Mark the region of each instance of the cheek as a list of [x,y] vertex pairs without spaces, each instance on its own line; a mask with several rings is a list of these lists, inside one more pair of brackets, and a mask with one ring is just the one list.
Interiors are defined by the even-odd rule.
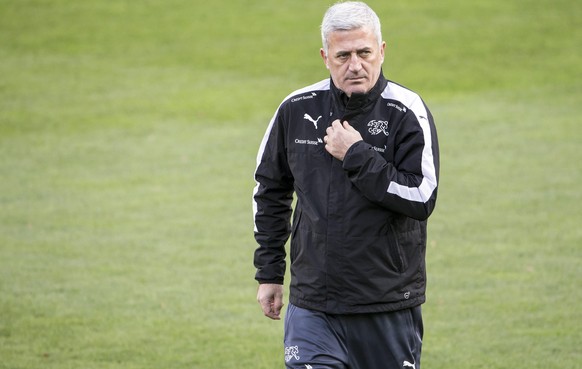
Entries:
[[344,64],[338,63],[333,66],[332,67],[332,68],[337,74],[342,75],[346,73],[347,69],[348,69],[347,64],[343,63]]
[[380,60],[378,60],[372,63],[366,63],[364,67],[365,70],[370,74],[379,74],[381,69],[382,64]]
[[333,64],[329,64],[328,67],[329,70],[332,75],[338,77],[336,76],[340,76],[343,74],[342,67],[341,65]]

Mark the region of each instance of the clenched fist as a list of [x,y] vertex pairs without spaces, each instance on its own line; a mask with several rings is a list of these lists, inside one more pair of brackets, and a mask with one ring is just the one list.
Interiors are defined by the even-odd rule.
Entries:
[[324,136],[325,149],[334,157],[342,162],[348,149],[355,143],[363,139],[359,132],[352,127],[346,120],[342,124],[339,120],[335,120],[330,127],[326,128],[326,136]]

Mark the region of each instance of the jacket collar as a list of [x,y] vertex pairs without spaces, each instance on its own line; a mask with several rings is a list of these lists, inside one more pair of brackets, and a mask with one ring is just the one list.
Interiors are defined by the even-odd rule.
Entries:
[[359,93],[355,93],[349,98],[345,93],[337,88],[330,76],[330,83],[334,104],[340,113],[342,122],[344,120],[348,120],[360,114],[370,111],[386,87],[387,81],[384,77],[382,71],[381,71],[377,82],[369,92],[363,94]]

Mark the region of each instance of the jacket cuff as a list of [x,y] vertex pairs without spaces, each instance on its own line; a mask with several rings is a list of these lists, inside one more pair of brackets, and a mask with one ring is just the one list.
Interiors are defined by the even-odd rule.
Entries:
[[373,147],[362,140],[353,144],[348,150],[345,155],[342,166],[344,170],[351,171],[355,170],[361,167],[366,161],[369,157],[369,152]]
[[259,284],[276,284],[283,285],[284,283],[283,279],[268,280],[258,279],[257,280]]

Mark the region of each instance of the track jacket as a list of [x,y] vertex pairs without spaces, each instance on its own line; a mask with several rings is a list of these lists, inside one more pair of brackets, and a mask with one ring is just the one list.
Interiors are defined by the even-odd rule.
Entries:
[[[290,253],[291,273],[289,301],[296,306],[336,314],[366,313],[398,310],[419,305],[425,301],[426,275],[425,271],[426,221],[435,206],[439,168],[439,155],[436,131],[431,113],[417,94],[384,78],[383,74],[368,94],[353,94],[350,99],[334,85],[330,78],[292,93],[280,105],[270,123],[260,146],[255,174],[254,206],[255,238],[259,245],[255,253],[256,280],[260,283],[283,283],[286,267],[285,243],[291,233]],[[335,159],[325,150],[323,140],[327,128],[336,119],[347,120],[364,138],[350,147],[343,161]],[[296,196],[296,205],[291,225],[293,192]]]

